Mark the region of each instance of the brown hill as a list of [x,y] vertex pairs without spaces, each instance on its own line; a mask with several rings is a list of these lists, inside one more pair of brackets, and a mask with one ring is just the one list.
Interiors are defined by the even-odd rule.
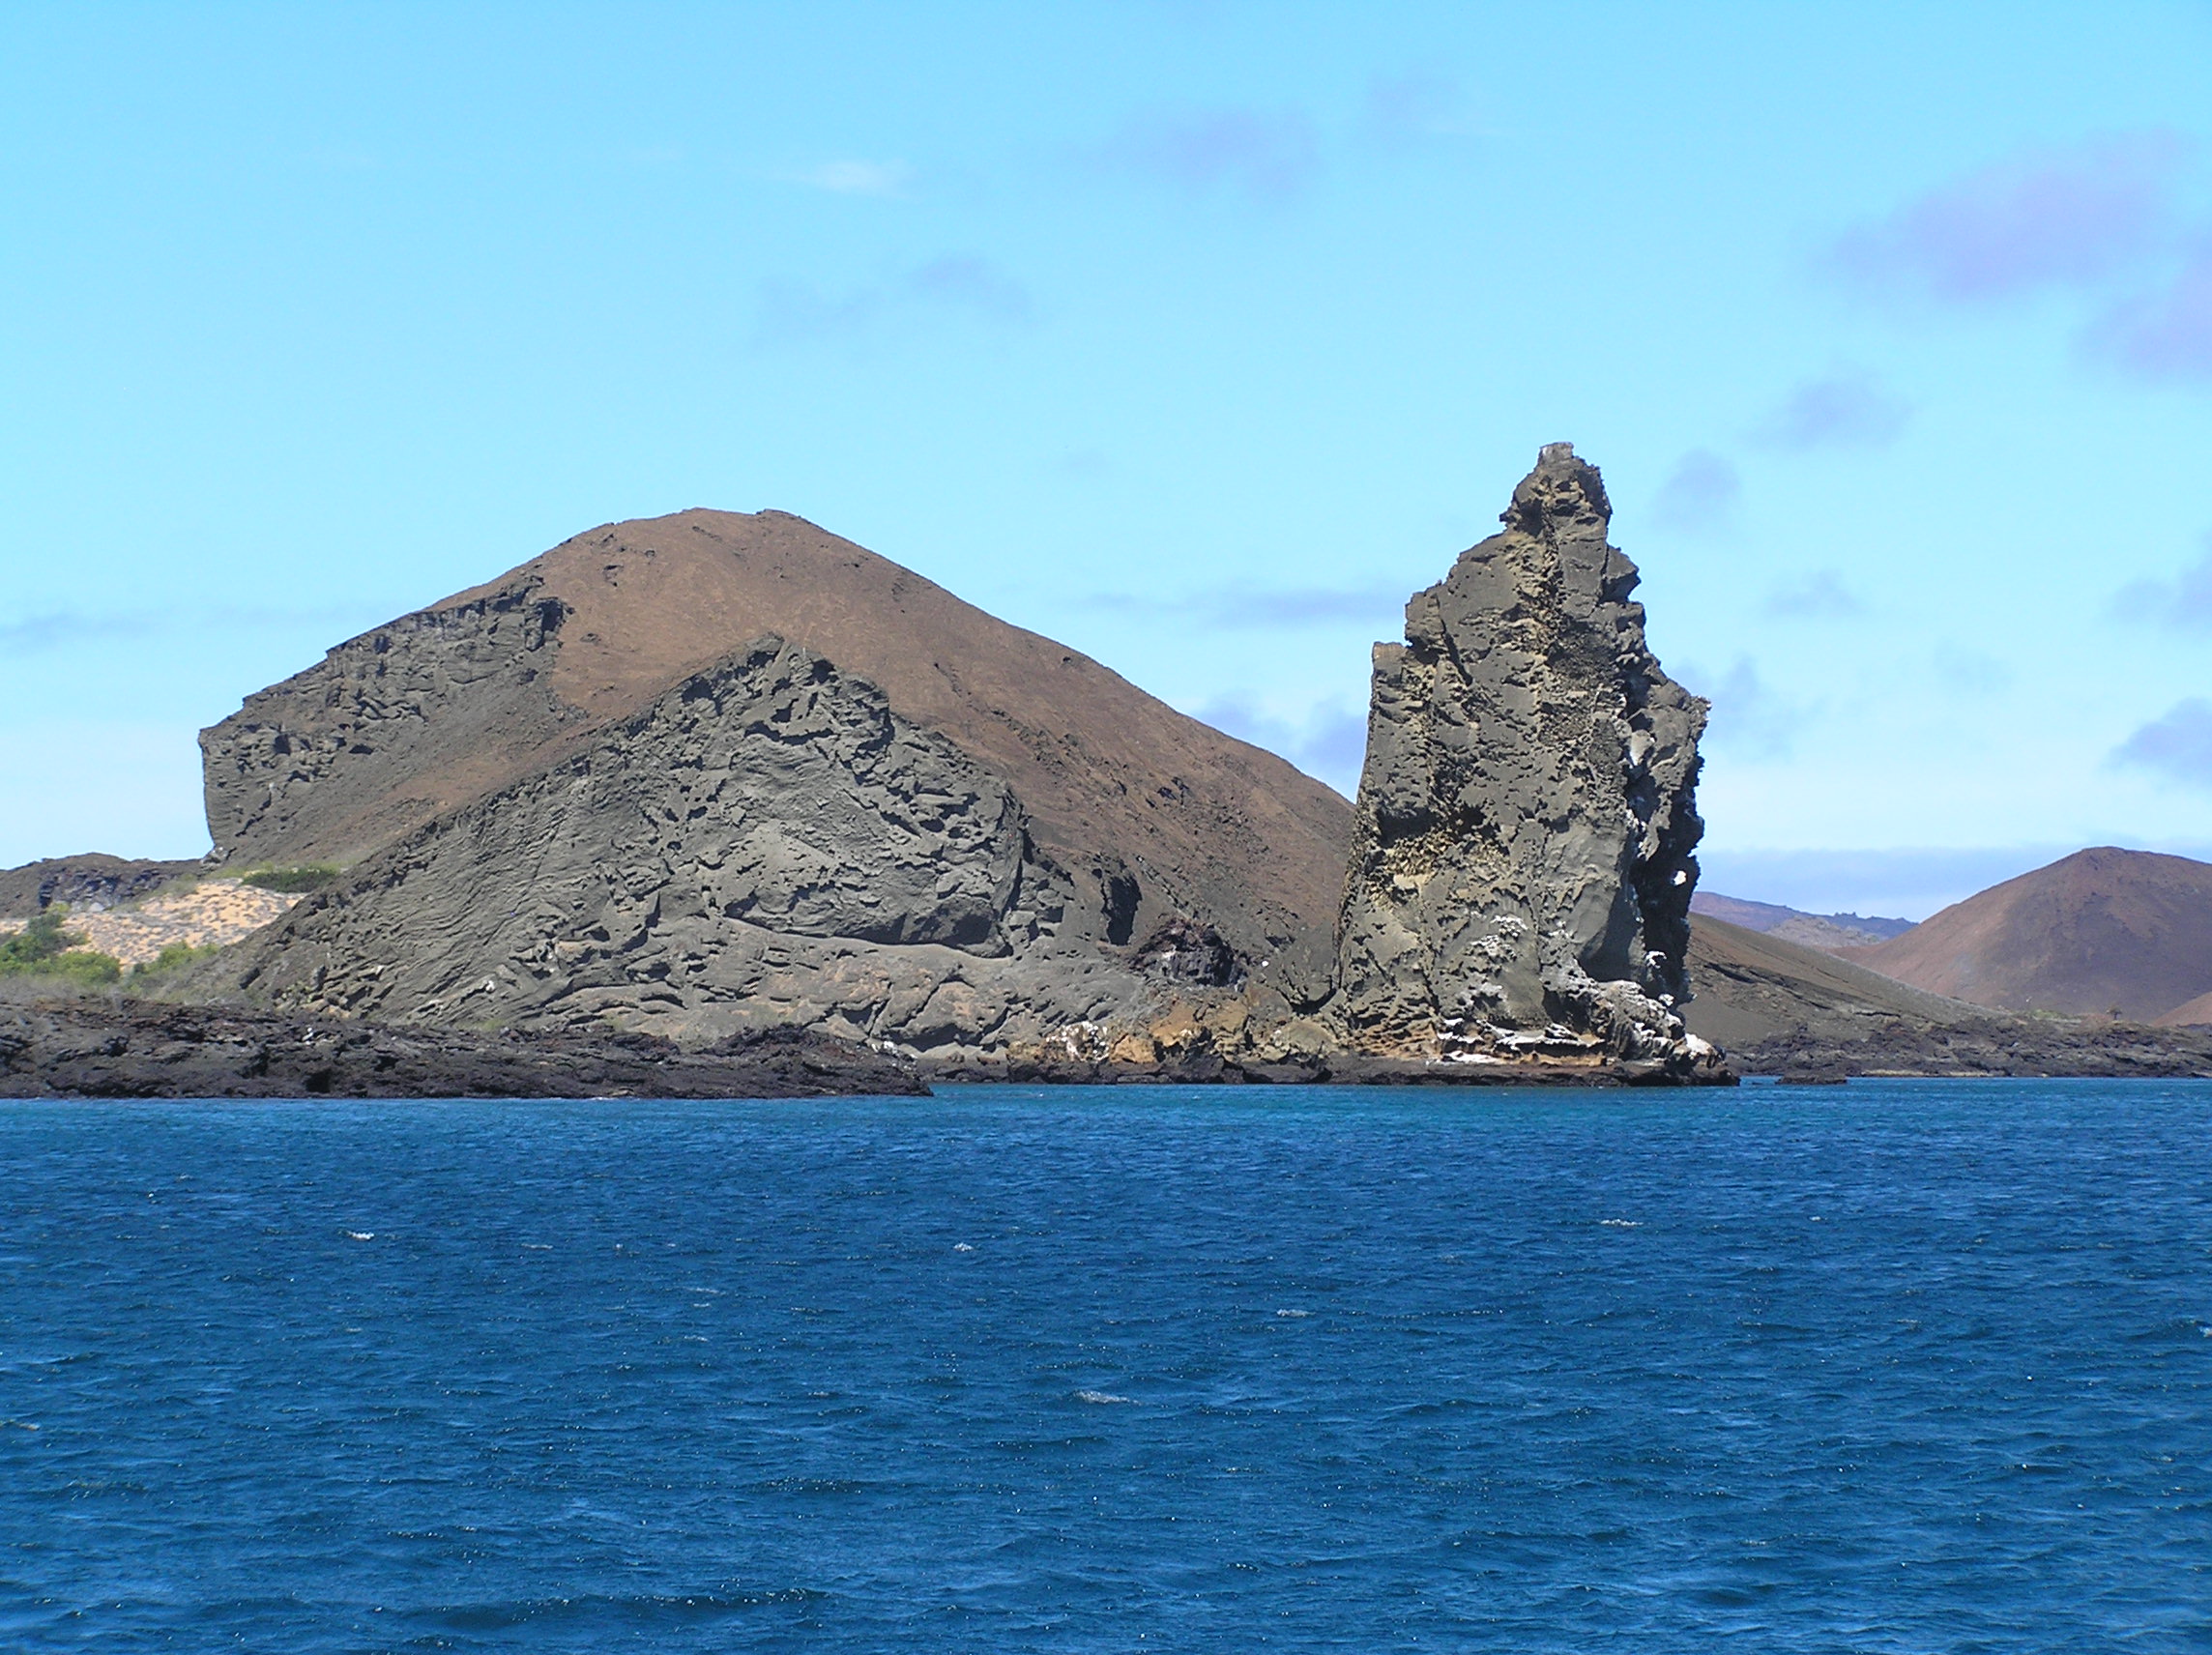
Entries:
[[2162,1026],[2188,1027],[2212,1025],[2212,992],[2207,992],[2163,1014],[2153,1021]]
[[2123,1018],[2147,1022],[2212,989],[2212,865],[2178,857],[2104,847],[2085,850],[1957,903],[1894,941],[1840,951],[1850,960],[1932,993],[2012,1011],[2097,1014],[2116,1008]]
[[918,575],[794,515],[699,510],[597,528],[489,582],[341,645],[315,667],[248,699],[239,713],[203,734],[209,823],[218,857],[236,863],[357,862],[455,807],[486,797],[586,746],[607,721],[634,714],[682,680],[765,633],[782,636],[882,688],[895,713],[947,738],[1015,789],[1040,848],[1091,892],[1106,938],[1124,944],[1181,915],[1216,927],[1242,958],[1302,1001],[1323,992],[1353,817],[1346,800],[1278,758],[1185,717],[1081,653],[991,617]]
[[1689,960],[1696,995],[1685,1020],[1703,1038],[1724,1044],[1742,1073],[1837,1082],[1850,1075],[2025,1076],[2212,1076],[2212,1030],[2161,1028],[2093,1017],[2019,1016],[1930,994],[1809,946],[1694,914]]

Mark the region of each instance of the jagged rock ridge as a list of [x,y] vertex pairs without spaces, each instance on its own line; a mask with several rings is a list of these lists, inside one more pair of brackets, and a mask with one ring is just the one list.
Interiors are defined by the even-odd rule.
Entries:
[[1035,1041],[1059,1027],[1121,1013],[1143,995],[1143,980],[1101,949],[1106,919],[1033,839],[1024,808],[1007,786],[946,738],[896,715],[880,690],[805,649],[769,636],[677,684],[634,715],[599,726],[573,751],[498,792],[440,816],[359,866],[344,886],[312,897],[246,957],[242,983],[287,1011],[491,1026],[643,1028],[693,1045],[790,1024],[921,1051]]
[[1645,644],[1635,568],[1607,539],[1611,509],[1597,470],[1556,443],[1515,490],[1500,532],[1462,554],[1447,576],[1408,602],[1405,643],[1376,646],[1369,737],[1339,934],[1335,1012],[1355,1051],[1486,1060],[1592,1044],[1615,1056],[1698,1063],[1711,1054],[1682,1027],[1689,910],[1702,825],[1693,802],[1705,704],[1668,678]]

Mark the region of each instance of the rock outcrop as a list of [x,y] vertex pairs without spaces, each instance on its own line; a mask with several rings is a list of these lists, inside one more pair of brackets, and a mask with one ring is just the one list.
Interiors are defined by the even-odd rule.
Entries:
[[240,985],[295,1013],[506,1027],[643,1029],[696,1045],[783,1025],[922,1052],[1033,1043],[1061,1027],[1124,1015],[1145,997],[1145,981],[1104,945],[1111,919],[1034,841],[1025,808],[1006,784],[945,737],[896,715],[882,691],[808,650],[770,636],[685,679],[634,714],[597,726],[568,754],[490,795],[436,817],[314,896],[240,957]]
[[650,1034],[393,1030],[355,1020],[319,1022],[233,1007],[218,1009],[102,997],[0,1006],[0,1097],[194,1098],[620,1097],[779,1098],[859,1093],[915,1094],[927,1089],[913,1066],[876,1052],[793,1029],[688,1051]]
[[1515,494],[1506,528],[1409,606],[1407,645],[1379,649],[1370,750],[1358,811],[1284,763],[1177,713],[1074,652],[994,620],[915,575],[789,515],[696,512],[591,532],[493,582],[354,640],[202,735],[217,865],[341,863],[343,875],[190,981],[188,993],[245,993],[287,1016],[554,1034],[650,1032],[694,1050],[792,1027],[976,1072],[1238,1072],[1584,1080],[1717,1079],[1711,1052],[1681,1026],[1700,704],[1666,678],[1644,647],[1633,569],[1605,540],[1607,509],[1596,473],[1557,445]]
[[127,859],[99,854],[38,860],[0,872],[0,915],[21,920],[54,903],[67,904],[76,915],[139,899],[201,871],[200,861]]
[[1607,539],[1611,509],[1597,470],[1556,443],[1515,490],[1500,532],[1462,554],[1447,576],[1407,604],[1406,643],[1376,646],[1368,745],[1338,941],[1336,1016],[1354,1051],[1482,1062],[1587,1051],[1696,1069],[1712,1052],[1683,1028],[1689,913],[1702,825],[1693,802],[1705,704],[1665,676],[1645,643],[1635,568]]

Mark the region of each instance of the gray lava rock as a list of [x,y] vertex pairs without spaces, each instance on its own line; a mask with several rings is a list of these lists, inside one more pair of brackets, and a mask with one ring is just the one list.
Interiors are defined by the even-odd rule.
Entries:
[[1097,946],[1101,919],[1064,871],[1035,851],[1022,807],[1005,784],[944,738],[896,716],[876,687],[771,636],[679,683],[636,714],[597,727],[573,753],[504,789],[437,817],[305,902],[245,948],[212,991],[245,990],[286,1012],[448,1026],[646,1029],[694,1045],[785,1025],[911,1049],[984,1047],[1117,1011],[1145,993],[1143,981]]
[[1339,938],[1335,1009],[1353,1050],[1382,1056],[1489,1059],[1591,1050],[1691,1069],[1714,1064],[1710,1049],[1687,1036],[1676,1009],[1689,996],[1684,962],[1701,823],[1693,802],[1705,704],[1667,677],[1645,644],[1635,567],[1606,539],[1611,509],[1597,470],[1556,443],[1515,490],[1500,532],[1462,554],[1447,576],[1408,602],[1405,644],[1376,646],[1368,747]]
[[648,1033],[579,1034],[393,1030],[364,1023],[306,1020],[244,1009],[86,999],[0,1007],[0,1097],[212,1098],[597,1097],[775,1098],[861,1093],[917,1094],[928,1089],[912,1066],[863,1048],[795,1030],[781,1030],[690,1053]]

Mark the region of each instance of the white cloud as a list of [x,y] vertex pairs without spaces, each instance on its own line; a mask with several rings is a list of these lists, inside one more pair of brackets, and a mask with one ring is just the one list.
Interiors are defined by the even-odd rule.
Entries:
[[914,170],[903,160],[880,161],[854,159],[827,161],[789,175],[791,181],[835,193],[890,196],[901,194],[914,178]]

